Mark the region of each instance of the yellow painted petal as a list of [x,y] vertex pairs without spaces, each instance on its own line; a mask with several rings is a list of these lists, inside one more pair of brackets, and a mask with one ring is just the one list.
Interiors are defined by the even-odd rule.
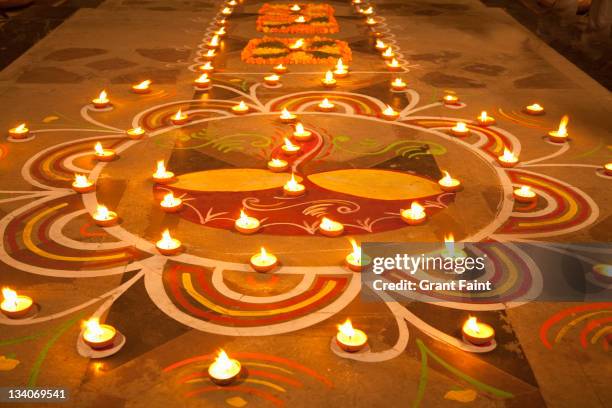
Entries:
[[8,358],[6,356],[2,355],[0,357],[0,371],[9,371],[14,369],[20,362],[19,360]]
[[422,177],[392,171],[372,169],[347,169],[314,174],[308,176],[309,180],[323,188],[333,191],[371,199],[384,200],[410,200],[441,193],[438,184]]
[[[290,179],[291,175],[287,173],[274,173],[267,170],[257,169],[218,169],[216,170],[209,170],[191,173],[179,176],[177,182],[173,184],[174,187],[186,190],[208,192],[242,192],[264,190],[276,188],[280,188]],[[301,181],[301,177],[295,176],[296,181]]]

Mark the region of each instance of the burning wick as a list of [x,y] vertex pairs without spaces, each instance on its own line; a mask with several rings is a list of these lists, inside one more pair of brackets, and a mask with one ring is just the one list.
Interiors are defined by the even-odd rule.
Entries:
[[116,224],[118,219],[117,213],[109,210],[106,206],[98,204],[95,212],[92,216],[96,224],[101,227],[108,227],[112,226]]
[[179,109],[171,118],[171,120],[172,124],[177,125],[183,125],[188,122],[189,118],[187,114],[182,112],[182,109]]
[[344,227],[342,223],[335,221],[331,220],[327,217],[323,217],[318,227],[321,234],[330,237],[336,237],[340,235],[344,232]]
[[300,24],[306,23],[306,19],[303,15],[299,15],[299,16],[295,18],[294,22]]
[[374,12],[373,8],[374,7],[370,6],[366,9],[360,9],[360,13],[365,16],[369,16],[373,14]]
[[226,353],[222,350],[220,350],[218,355],[212,364],[208,368],[208,374],[212,382],[218,385],[222,386],[231,384],[239,375],[241,372],[241,365],[239,361],[234,359],[230,359]]
[[168,229],[165,229],[162,234],[162,239],[156,242],[156,247],[159,252],[163,255],[169,256],[178,254],[182,248],[182,243],[178,239],[172,238]]
[[21,124],[8,130],[9,136],[10,138],[15,139],[24,139],[28,137],[30,132],[25,123]]
[[612,162],[610,163],[606,163],[603,167],[603,169],[606,175],[608,176],[612,176]]
[[232,14],[233,10],[229,7],[225,7],[222,11],[222,15],[226,16],[230,16]]
[[450,233],[444,236],[444,245],[445,247],[440,254],[444,257],[453,258],[463,258],[468,257],[466,253],[463,249],[463,244],[455,244],[454,234]]
[[444,175],[444,177],[439,180],[438,183],[442,190],[446,192],[455,192],[461,189],[461,182],[457,179],[451,177],[449,173],[447,171],[443,171]]
[[198,67],[199,70],[204,72],[205,73],[210,74],[214,72],[214,66],[213,66],[211,61],[207,61],[206,63]]
[[405,209],[400,212],[402,220],[406,222],[407,224],[412,226],[419,225],[425,222],[426,218],[426,213],[424,207],[417,202],[413,201],[409,209]]
[[183,208],[183,200],[174,196],[172,192],[165,194],[163,199],[160,203],[161,209],[168,213],[175,213],[179,211]]
[[295,176],[292,172],[291,177],[288,181],[287,181],[283,187],[284,193],[289,196],[299,196],[304,194],[305,192],[305,187],[302,183],[301,185],[295,178]]
[[335,105],[328,100],[328,98],[324,98],[317,106],[317,108],[319,111],[326,112],[330,112],[334,110],[335,106]]
[[281,122],[286,123],[291,123],[296,120],[297,116],[296,115],[291,113],[285,108],[283,108],[280,117]]
[[219,47],[220,42],[220,38],[218,34],[214,34],[211,39],[207,44],[208,48],[211,49],[215,49]]
[[208,61],[212,62],[212,61],[216,55],[216,51],[214,49],[210,49],[202,56],[208,63]]
[[495,333],[494,329],[491,326],[484,323],[478,322],[476,317],[470,316],[464,324],[462,328],[463,340],[468,343],[474,345],[479,346],[483,346],[489,344],[493,340]]
[[99,96],[91,101],[95,109],[104,109],[109,107],[110,105],[110,101],[108,97],[107,92],[104,90],[100,92]]
[[482,126],[489,126],[495,124],[495,120],[493,117],[489,116],[488,115],[486,111],[482,111],[478,118],[477,117],[478,123]]
[[117,335],[117,330],[112,326],[105,324],[100,324],[98,316],[83,322],[84,329],[82,335],[83,341],[90,347],[97,350],[101,349],[105,349],[113,345]]
[[321,81],[324,87],[329,88],[335,87],[337,83],[338,82],[334,79],[334,75],[333,72],[328,70],[325,75],[325,76]]
[[295,4],[291,6],[290,10],[294,12],[298,12],[302,9],[301,8],[298,4]]
[[394,110],[390,105],[387,105],[385,109],[381,112],[384,119],[391,120],[396,120],[399,116],[399,112]]
[[372,27],[377,25],[377,20],[372,17],[368,17],[366,20],[366,25]]
[[458,96],[449,94],[448,94],[444,96],[442,100],[445,105],[459,105],[460,101]]
[[275,74],[270,74],[272,75],[265,76],[264,79],[264,84],[269,87],[276,87],[276,86],[280,85],[280,79],[279,75]]
[[375,47],[377,51],[382,52],[386,50],[388,46],[381,40],[379,39],[377,39],[375,43]]
[[283,64],[281,63],[273,67],[273,72],[277,74],[283,74],[287,72],[288,70],[288,68]]
[[293,155],[295,154],[301,149],[300,146],[294,145],[288,138],[284,138],[284,144],[282,147],[283,152],[287,155]]
[[229,1],[228,1],[227,5],[228,3],[228,5],[233,7],[237,5],[239,3],[235,0],[231,0]]
[[250,264],[253,269],[258,272],[268,272],[272,270],[277,264],[277,257],[272,254],[267,253],[264,247],[261,247],[260,252],[253,255],[250,259]]
[[220,36],[218,37],[222,37],[227,34],[226,33],[225,27],[222,27],[215,31],[215,35]]
[[405,91],[407,87],[407,83],[397,76],[391,83],[391,87],[392,91],[399,92]]
[[73,190],[79,193],[86,193],[95,190],[95,184],[88,179],[86,175],[80,174],[75,174],[74,179],[72,186]]
[[502,167],[504,167],[508,168],[513,167],[517,164],[519,160],[508,148],[504,147],[504,151],[503,155],[499,156],[498,157],[498,161]]
[[557,143],[562,143],[566,142],[568,138],[567,125],[569,121],[569,117],[565,114],[560,121],[558,129],[550,131],[548,133],[549,141]]
[[545,112],[544,108],[540,104],[536,103],[529,105],[524,108],[524,112],[528,114],[536,116],[543,115]]
[[208,77],[208,75],[209,74],[203,73],[195,80],[194,81],[195,87],[200,90],[207,90],[209,89],[211,85],[211,81]]
[[116,155],[115,151],[111,149],[104,149],[101,144],[100,142],[97,142],[94,147],[94,154],[95,158],[99,161],[107,162],[111,161],[115,159]]
[[334,70],[333,73],[337,78],[343,78],[347,76],[348,76],[348,66],[344,65],[342,59],[343,58],[339,58],[336,65]]
[[531,190],[529,186],[524,185],[518,188],[513,191],[513,196],[515,201],[523,203],[530,203],[536,200],[537,196],[535,192]]
[[455,126],[450,129],[451,134],[455,135],[456,136],[464,136],[468,135],[470,131],[465,122],[459,122],[455,123]]
[[15,319],[16,318],[21,318],[27,316],[32,309],[34,304],[32,298],[24,295],[20,295],[15,291],[7,287],[2,287],[2,293],[3,299],[0,305],[0,310],[6,317]]
[[288,167],[288,162],[284,160],[276,158],[272,158],[267,164],[268,169],[272,171],[273,172],[281,172],[285,171]]
[[242,115],[248,113],[249,109],[249,107],[244,101],[240,101],[240,103],[239,104],[232,107],[232,111],[236,114],[238,115]]
[[387,59],[385,60],[391,59],[395,57],[395,54],[390,46],[380,55],[384,58],[382,59]]
[[293,137],[298,141],[306,141],[310,139],[312,135],[312,132],[305,130],[303,126],[300,122],[297,122],[295,126],[295,130],[293,133]]
[[151,80],[145,80],[140,83],[132,86],[132,91],[137,94],[147,94],[151,92],[150,86],[152,82]]
[[398,61],[394,58],[393,57],[391,61],[386,63],[386,65],[388,70],[394,72],[399,71],[401,70],[401,66]]
[[302,48],[304,44],[304,39],[297,39],[293,44],[289,45],[289,48],[294,51],[298,51],[298,50],[302,49]]
[[362,253],[361,247],[358,245],[354,239],[350,238],[349,240],[351,244],[352,248],[352,252],[345,257],[345,261],[348,267],[355,272],[361,272],[362,266],[366,266],[371,262],[371,258],[366,255]]
[[343,350],[347,352],[356,352],[361,350],[367,343],[367,335],[362,331],[358,329],[353,328],[352,324],[350,319],[347,319],[342,325],[338,325],[338,331],[336,335],[336,342],[339,347]]
[[139,139],[147,132],[142,128],[140,127],[135,127],[137,128],[132,128],[127,130],[126,133],[129,138],[134,140]]
[[157,160],[156,170],[152,175],[154,182],[161,184],[165,184],[171,181],[174,177],[174,173],[166,169],[165,165],[164,160]]
[[235,220],[234,226],[237,231],[244,234],[251,234],[255,233],[259,230],[260,226],[260,222],[257,218],[249,216],[241,209],[239,218]]

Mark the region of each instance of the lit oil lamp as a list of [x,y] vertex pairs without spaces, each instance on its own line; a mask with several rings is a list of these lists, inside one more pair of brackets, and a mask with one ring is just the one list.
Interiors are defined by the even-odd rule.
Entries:
[[406,90],[407,88],[407,83],[397,76],[391,83],[391,90],[395,92],[401,92]]
[[612,176],[612,162],[610,163],[606,163],[603,167],[604,173],[608,176]]
[[368,17],[366,20],[366,25],[370,27],[373,27],[377,25],[378,23],[375,18],[371,17]]
[[352,0],[352,5],[357,6],[361,4],[362,4],[362,0]]
[[28,137],[30,133],[30,132],[25,123],[21,124],[8,130],[9,137],[13,139],[24,139]]
[[226,353],[221,349],[214,362],[208,367],[208,374],[212,382],[221,386],[228,385],[235,381],[241,372],[241,365],[239,361],[234,359],[230,359]]
[[207,61],[206,63],[200,66],[199,67],[198,69],[203,72],[207,74],[212,74],[214,71],[214,67],[211,61]]
[[236,105],[231,108],[234,114],[239,115],[243,115],[249,112],[249,106],[243,101],[239,101],[241,102],[237,105]]
[[208,49],[206,53],[205,53],[201,56],[204,60],[208,62],[212,62],[216,56],[216,52],[215,49]]
[[147,94],[151,92],[151,90],[150,86],[152,82],[151,80],[145,80],[137,84],[136,84],[131,87],[132,91],[133,92],[137,94]]
[[490,126],[495,124],[495,120],[493,117],[489,116],[488,115],[486,111],[482,111],[480,115],[479,115],[477,119],[478,123],[482,126]]
[[96,159],[96,160],[100,161],[107,162],[111,161],[115,159],[116,155],[115,151],[111,149],[104,149],[101,144],[100,142],[97,142],[94,147],[94,155]]
[[260,252],[253,255],[250,259],[250,264],[253,269],[258,272],[268,272],[275,268],[278,262],[277,257],[267,252],[264,247],[261,247]]
[[113,345],[117,335],[117,331],[113,326],[105,324],[100,324],[99,318],[95,317],[84,322],[84,328],[82,336],[84,343],[96,350],[105,349]]
[[499,164],[503,167],[504,167],[508,168],[513,167],[517,164],[519,160],[517,156],[516,156],[509,150],[505,147],[504,146],[504,151],[503,155],[499,156],[498,157],[497,159]]
[[387,60],[391,59],[395,57],[395,53],[393,51],[391,47],[387,47],[384,52],[381,53],[381,55],[383,58],[383,59]]
[[303,125],[299,122],[297,122],[295,126],[295,129],[293,133],[293,137],[298,141],[306,141],[310,139],[313,133],[309,131],[304,129]]
[[233,7],[239,4],[238,3],[236,0],[231,0],[227,2],[227,5]]
[[264,82],[266,86],[271,87],[276,87],[281,84],[280,83],[280,76],[276,74],[272,74],[264,77]]
[[304,39],[302,39],[300,38],[293,43],[289,45],[289,48],[293,51],[297,51],[301,50],[304,45]]
[[339,347],[343,350],[347,352],[355,352],[359,351],[364,348],[367,343],[367,335],[362,331],[358,329],[353,328],[352,324],[350,319],[347,319],[342,325],[338,325],[338,331],[336,337],[336,342]]
[[296,115],[291,113],[285,108],[283,108],[280,115],[280,119],[282,123],[291,123],[295,121],[297,117]]
[[194,80],[194,84],[197,89],[200,90],[206,90],[210,89],[211,84],[211,80],[210,79],[206,73],[202,73],[198,78]]
[[523,203],[530,203],[537,200],[537,194],[528,186],[524,185],[518,188],[513,191],[513,196],[515,201]]
[[137,127],[135,128],[131,128],[126,131],[127,136],[131,139],[137,140],[138,139],[145,135],[146,131],[142,128],[141,127]]
[[189,119],[188,115],[187,114],[182,112],[182,109],[179,109],[170,119],[172,124],[177,125],[183,125],[187,123]]
[[303,24],[306,23],[306,18],[302,15],[300,15],[294,19],[294,22],[299,24]]
[[343,58],[339,58],[336,65],[334,70],[333,73],[336,78],[344,78],[348,75],[349,71],[348,70],[348,66],[344,65],[342,59]]
[[154,182],[161,184],[166,184],[172,181],[174,177],[174,173],[166,169],[165,165],[164,160],[157,160],[156,170],[152,175]]
[[175,213],[179,211],[183,208],[183,200],[179,198],[174,196],[172,192],[165,194],[163,200],[159,203],[162,210],[168,213]]
[[321,81],[324,87],[328,88],[332,88],[336,86],[337,82],[332,71],[328,70],[325,75],[325,76]]
[[369,8],[364,9],[360,9],[360,14],[364,15],[365,16],[370,16],[374,14],[374,10],[372,6],[367,7]]
[[348,254],[345,258],[345,262],[350,269],[355,272],[361,272],[363,266],[367,265],[372,261],[367,255],[363,254],[361,248],[354,239],[350,238],[349,240],[352,246],[352,252]]
[[109,107],[110,105],[110,100],[106,91],[104,90],[100,92],[99,96],[91,101],[95,109],[104,109]]
[[458,179],[452,178],[448,172],[447,171],[443,171],[444,175],[438,182],[439,185],[443,191],[448,192],[455,192],[461,189],[461,183]]
[[236,219],[234,225],[236,230],[241,233],[246,234],[253,234],[257,232],[260,228],[260,222],[257,218],[249,216],[242,210],[240,212],[240,218]]
[[7,287],[2,287],[2,293],[3,299],[0,305],[0,310],[6,317],[15,319],[16,318],[22,318],[28,315],[34,306],[33,299],[25,295],[20,295],[15,291]]
[[466,123],[464,122],[458,121],[450,130],[451,134],[455,136],[465,136],[469,134],[470,132],[469,128],[468,128]]
[[381,112],[382,117],[387,120],[396,120],[399,116],[399,112],[394,110],[390,105],[387,105],[385,109]]
[[549,141],[557,143],[563,143],[567,141],[568,137],[567,126],[569,119],[568,115],[564,115],[560,121],[558,129],[550,131],[548,133]]
[[320,222],[318,227],[321,234],[330,237],[336,237],[341,235],[344,231],[344,227],[342,223],[335,221],[331,220],[327,217],[323,217]]
[[427,218],[426,213],[424,207],[417,202],[413,201],[410,208],[402,210],[400,212],[402,220],[408,224],[413,226],[423,224]]
[[388,48],[387,44],[383,41],[379,39],[377,39],[375,43],[375,46],[376,50],[382,53],[383,52]]
[[280,63],[272,68],[273,72],[277,74],[283,74],[287,72],[288,70],[287,66],[283,65],[285,64]]
[[535,103],[525,107],[523,110],[527,114],[536,116],[543,115],[545,112],[544,107],[537,103]]
[[460,104],[460,100],[458,96],[450,94],[446,94],[442,99],[444,105],[451,105],[451,106]]
[[273,172],[284,172],[288,167],[288,162],[284,160],[276,158],[272,158],[267,164],[268,169],[272,171]]
[[291,177],[288,181],[287,181],[283,187],[283,190],[286,195],[291,196],[300,196],[304,194],[305,192],[305,186],[296,181],[294,174],[292,172]]
[[215,31],[215,35],[222,37],[226,35],[226,32],[225,27],[222,27]]
[[214,34],[210,40],[208,41],[207,46],[209,49],[213,49],[213,50],[218,48],[220,44],[220,39],[219,35],[215,34]]
[[97,226],[104,227],[108,227],[112,226],[116,224],[118,220],[118,216],[116,212],[110,211],[106,206],[98,204],[96,210],[92,216]]
[[324,98],[317,106],[317,110],[321,111],[322,112],[331,112],[335,109],[335,105],[328,100],[328,98]]
[[95,190],[95,184],[86,177],[88,176],[81,174],[75,174],[74,179],[72,183],[72,189],[79,193],[86,193]]
[[293,12],[297,12],[301,11],[301,7],[297,4],[293,4],[290,8],[291,11]]
[[182,243],[178,239],[171,237],[170,233],[168,229],[165,229],[162,234],[162,239],[156,242],[156,247],[160,254],[167,256],[177,255],[182,249]]
[[298,153],[301,148],[298,146],[292,143],[288,138],[284,138],[284,144],[282,147],[283,152],[287,155],[294,155]]
[[494,338],[495,332],[491,326],[484,323],[478,322],[476,317],[470,316],[464,324],[462,328],[462,333],[464,341],[468,343],[473,345],[480,346],[486,345],[491,343]]
[[229,7],[225,7],[221,12],[222,15],[226,16],[226,17],[231,15],[233,11],[232,8]]
[[224,27],[227,22],[226,18],[222,17],[224,18],[219,18],[216,20],[216,24],[219,26]]
[[401,66],[398,61],[394,58],[393,57],[391,61],[386,63],[387,69],[392,72],[396,72],[401,70],[402,67]]
[[444,239],[444,250],[442,250],[441,255],[448,258],[465,258],[468,256],[464,250],[463,244],[459,243],[459,244],[455,243],[454,235],[451,233],[447,234],[449,235],[445,234]]

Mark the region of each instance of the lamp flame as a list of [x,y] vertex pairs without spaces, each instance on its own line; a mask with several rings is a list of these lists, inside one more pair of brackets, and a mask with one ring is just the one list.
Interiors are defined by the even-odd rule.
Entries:
[[95,146],[94,147],[95,153],[98,155],[104,155],[105,153],[103,148],[100,142],[97,142]]
[[187,115],[182,113],[182,109],[179,108],[179,109],[176,113],[172,118],[175,120],[180,120],[185,118],[186,116]]
[[328,99],[329,98],[324,98],[322,102],[321,101],[320,106],[326,108],[330,108],[334,106]]
[[134,86],[135,89],[142,89],[140,90],[148,89],[152,82],[151,80],[145,80],[140,83]]
[[84,326],[88,334],[88,337],[99,338],[103,335],[104,332],[100,324],[99,319],[98,317],[94,317],[84,322]]
[[97,101],[104,103],[104,102],[108,102],[108,95],[106,91],[104,90],[102,91],[101,91],[97,99]]
[[486,111],[482,111],[479,118],[481,122],[487,122],[488,120],[488,116]]
[[14,132],[17,133],[22,133],[28,130],[25,123],[23,123],[21,124],[15,128],[14,127]]
[[569,121],[569,119],[568,115],[564,115],[561,120],[557,131],[557,135],[560,136],[566,136],[567,134],[567,125]]
[[164,160],[158,160],[157,162],[156,171],[154,174],[154,176],[159,178],[163,178],[167,176],[167,171],[165,165]]
[[480,329],[478,325],[477,318],[473,316],[470,316],[466,322],[465,325],[466,329],[467,329],[476,333],[480,333]]
[[16,307],[18,304],[18,299],[17,292],[7,287],[3,287],[2,290],[3,299],[5,300],[2,302],[6,305],[10,305]]
[[387,48],[386,44],[383,41],[379,39],[377,39],[376,42],[376,48],[381,48],[379,49]]
[[504,152],[502,156],[501,155],[500,160],[510,162],[516,161],[516,156],[506,147],[504,147]]
[[340,332],[347,337],[351,338],[355,335],[355,331],[353,327],[350,319],[348,319],[341,325],[337,325],[339,332]]
[[385,115],[392,116],[397,114],[397,112],[389,105],[388,104],[384,110],[383,109],[383,114]]
[[304,134],[304,129],[303,125],[299,122],[295,125],[295,133],[298,134]]
[[75,174],[74,179],[74,186],[79,187],[86,187],[91,185],[92,184],[85,175],[81,174]]
[[106,206],[98,204],[96,209],[95,218],[101,220],[108,220],[110,217],[110,212]]
[[284,119],[288,119],[292,118],[292,114],[285,108],[284,107],[281,113],[280,117]]
[[284,143],[286,147],[286,149],[292,151],[290,150],[295,150],[299,148],[299,147],[293,144],[288,138],[284,138]]
[[209,77],[208,79],[208,74],[204,73],[198,77],[195,81],[195,82],[200,83],[205,83],[210,81]]
[[171,207],[176,205],[180,202],[179,199],[175,198],[172,192],[170,192],[164,196],[163,200],[161,204],[162,206],[167,207]]
[[325,77],[324,81],[328,83],[332,83],[334,80],[334,76],[332,71],[328,70],[325,75]]
[[349,239],[353,250],[352,253],[354,259],[359,260],[361,259],[361,248],[354,239],[350,238]]

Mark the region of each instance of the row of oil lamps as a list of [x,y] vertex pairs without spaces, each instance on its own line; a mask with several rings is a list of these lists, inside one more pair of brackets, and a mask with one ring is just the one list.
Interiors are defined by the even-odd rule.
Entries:
[[[94,351],[106,350],[114,346],[117,338],[120,334],[116,328],[108,324],[101,324],[98,317],[92,317],[83,323],[81,337],[84,343]],[[216,385],[229,385],[239,377],[242,371],[241,363],[237,359],[232,359],[221,349],[214,361],[209,367],[208,372],[209,376]],[[13,319],[24,318],[30,314],[35,303],[31,297],[19,293],[5,286],[2,290],[3,299],[0,305],[0,311],[7,317]],[[351,320],[347,319],[343,324],[337,326],[338,330],[335,336],[335,342],[343,351],[351,353],[362,351],[367,345],[368,337],[364,331],[353,327]],[[486,323],[478,322],[476,317],[469,317],[462,327],[462,338],[468,344],[476,346],[487,346],[493,342],[495,333],[494,329]]]

